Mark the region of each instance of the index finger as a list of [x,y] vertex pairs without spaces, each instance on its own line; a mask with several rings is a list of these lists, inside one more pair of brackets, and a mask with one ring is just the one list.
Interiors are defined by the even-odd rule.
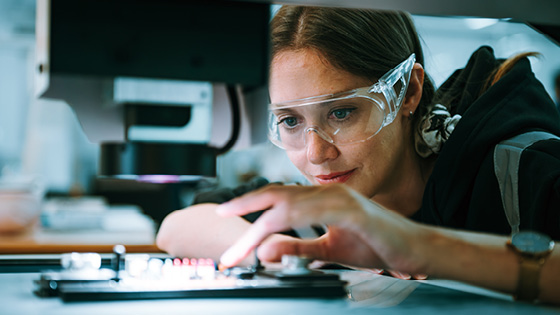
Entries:
[[231,267],[237,264],[250,254],[253,249],[255,248],[271,234],[285,230],[289,227],[279,222],[275,222],[270,213],[264,213],[256,222],[252,224],[246,232],[229,248],[223,254],[220,259],[220,263],[225,267]]
[[290,188],[286,186],[268,186],[233,199],[225,203],[218,205],[216,212],[218,215],[227,217],[234,216],[242,216],[253,212],[271,208],[275,204],[283,199],[283,196]]

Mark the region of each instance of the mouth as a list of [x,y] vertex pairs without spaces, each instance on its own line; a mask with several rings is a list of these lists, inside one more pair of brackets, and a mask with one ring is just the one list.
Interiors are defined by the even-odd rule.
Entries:
[[353,174],[355,171],[355,169],[352,169],[352,170],[340,172],[331,173],[326,175],[320,175],[314,176],[318,183],[321,185],[333,183],[343,183],[347,181]]

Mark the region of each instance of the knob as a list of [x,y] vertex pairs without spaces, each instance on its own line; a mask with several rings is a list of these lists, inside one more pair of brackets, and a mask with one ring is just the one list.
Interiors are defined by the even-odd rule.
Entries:
[[121,269],[121,265],[123,260],[123,257],[126,252],[125,246],[121,245],[115,245],[113,248],[113,252],[114,254],[112,264],[113,269],[115,273],[115,278],[113,279],[117,281],[120,279],[119,274]]
[[308,266],[311,261],[311,259],[294,255],[283,255],[281,260],[282,264],[282,273],[292,275],[300,275],[312,273]]

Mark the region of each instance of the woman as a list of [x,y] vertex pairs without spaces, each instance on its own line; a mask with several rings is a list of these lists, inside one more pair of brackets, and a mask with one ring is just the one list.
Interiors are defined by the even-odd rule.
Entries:
[[[532,75],[528,61],[520,56],[503,64],[495,59],[490,48],[482,48],[475,53],[466,68],[455,73],[440,89],[435,97],[432,83],[424,72],[421,46],[410,16],[402,12],[283,6],[272,20],[272,58],[270,76],[271,120],[269,127],[271,141],[286,149],[291,161],[312,184],[330,186],[344,183],[352,197],[364,196],[373,203],[419,221],[450,227],[505,234],[527,228],[539,230],[555,238],[560,238],[559,192],[555,189],[560,167],[560,143],[552,134],[559,134],[560,119],[543,87]],[[163,221],[157,240],[158,246],[176,256],[208,256],[216,258],[252,225],[241,217],[219,217],[214,211],[216,203],[205,203],[172,213]],[[494,151],[499,143],[516,135],[536,130],[548,131],[543,140],[532,145],[527,159],[522,155],[518,181],[520,195],[500,191],[500,186],[510,187],[508,182],[501,184],[495,174],[503,174],[503,168],[494,166]],[[325,198],[324,207],[338,205],[338,201],[328,198],[328,189],[301,187],[295,189],[312,189]],[[265,242],[287,241],[290,236],[275,234]],[[518,201],[510,210],[504,208],[503,198]]]

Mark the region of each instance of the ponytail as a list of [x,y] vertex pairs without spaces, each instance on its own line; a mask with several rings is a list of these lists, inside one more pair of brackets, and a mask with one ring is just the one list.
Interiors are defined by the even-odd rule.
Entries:
[[535,57],[539,57],[542,55],[537,52],[526,52],[524,53],[520,53],[509,58],[502,63],[499,67],[494,70],[488,78],[486,83],[484,87],[481,91],[481,95],[482,94],[498,81],[513,68],[514,65],[520,60],[524,58],[533,56]]

